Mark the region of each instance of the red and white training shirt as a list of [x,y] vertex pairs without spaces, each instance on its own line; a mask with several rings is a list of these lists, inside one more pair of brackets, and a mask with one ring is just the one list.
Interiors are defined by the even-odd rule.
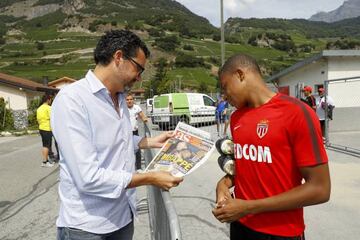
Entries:
[[[323,145],[319,121],[315,113],[309,106],[294,98],[281,94],[277,94],[267,103],[257,108],[246,108],[235,111],[231,117],[231,131],[234,143],[236,172],[235,179],[235,194],[236,198],[248,200],[262,199],[282,193],[302,184],[302,178],[299,168],[327,163],[327,155]],[[304,232],[303,208],[293,210],[274,212],[268,212],[252,215],[248,215],[238,221],[255,231],[280,236],[298,236]]]

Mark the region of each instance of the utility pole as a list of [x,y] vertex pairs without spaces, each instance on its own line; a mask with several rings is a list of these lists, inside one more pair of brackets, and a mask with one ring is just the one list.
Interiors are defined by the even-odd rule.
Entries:
[[178,81],[178,92],[181,92],[181,87],[182,75],[176,75],[176,77]]
[[224,42],[225,38],[224,31],[224,22],[223,5],[223,0],[220,0],[221,21],[221,66],[223,66],[225,61],[225,47]]

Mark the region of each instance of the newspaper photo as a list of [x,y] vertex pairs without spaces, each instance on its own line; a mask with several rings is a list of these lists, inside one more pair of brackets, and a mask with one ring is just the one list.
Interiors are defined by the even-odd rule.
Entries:
[[161,170],[170,172],[172,175],[180,177],[184,176],[192,172],[205,162],[213,152],[214,148],[214,143],[211,137],[210,133],[204,131],[193,127],[184,123],[179,122],[175,129],[175,135],[166,142],[144,171],[157,171]]

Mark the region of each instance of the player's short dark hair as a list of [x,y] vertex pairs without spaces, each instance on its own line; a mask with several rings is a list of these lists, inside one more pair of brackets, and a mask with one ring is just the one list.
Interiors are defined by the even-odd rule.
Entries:
[[109,64],[111,61],[115,52],[121,50],[125,56],[132,57],[136,57],[139,47],[144,53],[146,58],[150,57],[150,52],[145,44],[137,35],[130,31],[126,30],[112,30],[108,31],[100,38],[94,51],[94,60],[96,64],[100,64],[105,66]]
[[261,75],[261,71],[259,66],[255,59],[252,57],[248,55],[244,54],[237,54],[235,55],[234,55],[227,60],[223,66],[219,71],[219,76],[224,73],[227,72],[231,72],[235,71],[238,67],[244,67],[249,69],[252,71]]

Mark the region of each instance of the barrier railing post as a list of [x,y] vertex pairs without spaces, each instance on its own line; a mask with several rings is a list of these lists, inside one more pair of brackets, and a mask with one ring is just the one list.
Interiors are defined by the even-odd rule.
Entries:
[[[148,197],[149,220],[150,224],[151,238],[154,240],[181,240],[181,231],[179,222],[177,214],[169,192],[153,186],[147,187]],[[149,149],[145,151],[144,160],[145,158],[145,165],[149,164],[152,159],[154,155],[154,151]],[[150,137],[151,137],[151,132],[147,124],[144,124],[144,135]]]

